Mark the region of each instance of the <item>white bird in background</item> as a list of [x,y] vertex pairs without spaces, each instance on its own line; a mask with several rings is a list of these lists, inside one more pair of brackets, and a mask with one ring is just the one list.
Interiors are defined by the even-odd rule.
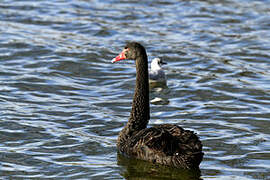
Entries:
[[152,82],[162,82],[166,83],[166,76],[164,70],[163,72],[162,66],[163,64],[167,64],[168,63],[164,62],[159,58],[154,58],[151,63],[151,67],[149,75],[149,81]]

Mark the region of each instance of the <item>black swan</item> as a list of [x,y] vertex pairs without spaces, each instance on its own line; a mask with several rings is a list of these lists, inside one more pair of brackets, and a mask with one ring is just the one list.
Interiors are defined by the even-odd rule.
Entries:
[[117,57],[112,60],[113,63],[121,60],[128,59],[135,60],[136,66],[136,80],[135,93],[133,99],[131,113],[128,122],[119,134],[117,142],[118,152],[129,157],[133,157],[151,162],[174,167],[188,169],[198,169],[203,157],[202,144],[198,137],[193,132],[172,124],[166,124],[158,125],[148,128],[147,127],[150,117],[149,97],[148,66],[148,60],[145,48],[140,44],[136,42],[129,42],[125,47],[121,53]]

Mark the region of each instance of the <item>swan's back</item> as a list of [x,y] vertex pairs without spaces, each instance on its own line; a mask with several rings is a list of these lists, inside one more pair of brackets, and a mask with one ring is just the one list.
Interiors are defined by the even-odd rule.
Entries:
[[192,131],[186,130],[178,126],[169,124],[164,124],[141,130],[129,138],[125,140],[125,144],[122,144],[123,153],[136,158],[141,159],[155,163],[181,168],[190,169],[194,169],[198,168],[201,161],[203,157],[201,141],[199,139]]

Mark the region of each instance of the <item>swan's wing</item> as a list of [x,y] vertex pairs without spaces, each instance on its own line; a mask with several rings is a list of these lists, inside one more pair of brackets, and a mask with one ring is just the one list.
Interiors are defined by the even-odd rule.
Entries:
[[198,166],[202,160],[203,155],[201,142],[198,138],[192,131],[184,130],[179,126],[167,124],[163,124],[158,126],[152,127],[139,132],[133,139],[133,155],[140,159],[167,165],[172,165],[178,167],[190,168]]

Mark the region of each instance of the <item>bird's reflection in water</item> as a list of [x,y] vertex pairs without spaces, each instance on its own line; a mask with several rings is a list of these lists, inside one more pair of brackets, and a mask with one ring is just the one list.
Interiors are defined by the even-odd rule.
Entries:
[[151,104],[160,105],[168,105],[169,103],[169,99],[167,97],[168,92],[169,94],[169,89],[165,82],[159,82],[153,81],[149,83],[150,91],[150,102]]
[[154,81],[150,81],[149,84],[150,90],[154,90],[156,88],[160,88],[164,89],[168,88],[166,82],[164,81],[165,82],[161,81],[163,82]]
[[157,164],[155,164],[145,161],[132,158],[128,158],[118,153],[117,157],[118,161],[118,165],[119,165],[124,168],[123,169],[121,173],[121,174],[125,179],[130,180],[183,180],[203,180],[200,178],[201,174],[201,173],[199,169],[195,170],[187,170],[174,168]]

